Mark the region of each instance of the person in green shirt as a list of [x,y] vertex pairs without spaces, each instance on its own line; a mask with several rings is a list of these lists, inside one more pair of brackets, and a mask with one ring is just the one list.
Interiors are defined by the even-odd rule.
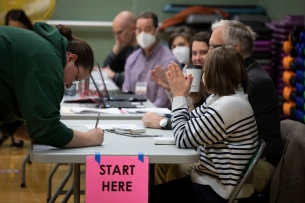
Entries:
[[35,32],[23,29],[7,26],[0,26],[0,104],[0,133],[19,139],[31,141],[60,148],[80,147],[101,145],[104,139],[103,131],[99,128],[92,129],[84,133],[69,128],[60,122],[60,106],[64,93],[64,86],[71,87],[73,82],[83,80],[89,77],[94,65],[94,58],[92,50],[88,44],[82,40],[74,37],[70,28],[62,25],[56,26],[56,28],[45,23],[34,23]]

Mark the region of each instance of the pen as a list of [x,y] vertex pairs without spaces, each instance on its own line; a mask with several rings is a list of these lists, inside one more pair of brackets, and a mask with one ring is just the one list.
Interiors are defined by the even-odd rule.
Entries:
[[131,137],[135,137],[133,138],[140,137],[163,137],[163,135],[157,135],[143,134],[131,134],[127,136]]
[[100,114],[99,112],[97,118],[95,128],[97,128],[99,122],[99,118]]

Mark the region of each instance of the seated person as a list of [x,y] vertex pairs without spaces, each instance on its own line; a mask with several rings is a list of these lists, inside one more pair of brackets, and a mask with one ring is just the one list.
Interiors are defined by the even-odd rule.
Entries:
[[168,98],[163,88],[156,84],[150,77],[150,71],[154,69],[157,66],[161,66],[164,70],[168,64],[172,61],[178,62],[167,47],[164,46],[157,37],[158,31],[158,18],[154,13],[150,12],[145,12],[138,17],[136,21],[136,34],[137,42],[141,48],[132,53],[128,58],[126,62],[125,69],[125,77],[124,82],[122,88],[123,91],[131,91],[137,93],[136,85],[140,81],[143,89],[143,93],[156,107],[170,107],[171,103]]
[[[195,31],[191,28],[186,26],[182,26],[174,29],[171,33],[168,39],[168,47],[171,49],[172,53],[179,62],[181,65],[182,70],[190,61],[190,47],[192,38],[195,34]],[[171,92],[170,91],[165,74],[166,71],[161,67],[158,66],[153,70],[150,72],[152,79],[159,85],[169,92]]]
[[[185,77],[177,64],[171,63],[168,68],[167,77],[171,90],[174,96],[172,111],[172,117],[173,131],[177,148],[192,148],[197,147],[199,154],[200,164],[192,171],[191,175],[155,186],[150,191],[150,203],[165,203],[187,202],[198,203],[205,202],[214,203],[227,202],[229,197],[242,175],[244,170],[258,147],[258,141],[257,128],[254,114],[248,99],[249,86],[247,73],[245,67],[242,57],[236,49],[231,45],[227,45],[215,49],[209,52],[205,60],[203,81],[205,81],[205,87],[211,94],[207,99],[202,106],[198,107],[189,114],[186,99],[191,87],[192,79],[191,75]],[[242,190],[246,193],[253,191]]]
[[103,71],[107,73],[108,78],[112,79],[119,88],[121,88],[124,81],[124,67],[127,59],[129,55],[139,48],[137,44],[135,32],[135,22],[136,18],[132,12],[126,11],[122,11],[114,18],[112,28],[114,36],[115,42],[112,49],[110,53],[105,60],[103,64]]
[[182,68],[190,62],[190,45],[192,37],[195,35],[195,31],[190,27],[185,26],[181,26],[174,29],[171,33],[168,39],[168,46],[177,60],[178,60],[181,65]]
[[[208,45],[210,37],[210,33],[208,32],[203,31],[198,33],[191,39],[190,44],[191,54],[190,52],[191,63],[195,65],[201,65],[203,69],[205,57],[209,50]],[[171,129],[171,122],[167,119],[156,114],[152,112],[149,112],[144,115],[142,119],[143,122],[146,127],[155,128],[160,128]],[[165,70],[164,69],[163,73],[160,71],[155,72],[156,68],[155,70],[151,71],[152,79],[159,85],[164,88],[168,92],[170,92],[170,89],[166,78],[165,78],[166,80],[161,79],[165,77]],[[163,120],[162,122],[163,126],[159,125],[161,120]],[[193,93],[192,93],[188,95],[191,97]],[[205,94],[206,97],[209,94]]]
[[[232,20],[220,20],[213,23],[211,27],[212,33],[209,43],[210,50],[216,47],[227,44],[234,44],[234,46],[241,54],[245,63],[250,85],[249,100],[254,112],[258,128],[258,134],[260,139],[264,139],[266,146],[262,156],[254,170],[254,174],[252,180],[255,187],[256,191],[260,193],[264,192],[271,179],[275,169],[281,157],[283,150],[283,145],[280,136],[280,119],[278,101],[278,97],[273,82],[262,66],[259,65],[251,55],[253,51],[256,34],[251,29],[240,22]],[[167,180],[177,177],[183,177],[187,172],[182,164],[173,164],[170,168],[166,167],[159,170],[159,166],[165,167],[166,166],[161,164],[156,166],[156,172],[162,176],[167,176]],[[195,107],[203,103],[204,99],[201,94],[193,94],[192,98]],[[155,115],[153,120],[155,121],[154,127],[159,127],[158,120],[163,120],[156,115]],[[171,121],[169,118],[167,128],[171,129]],[[188,171],[192,170],[193,167],[188,167]],[[145,126],[150,123],[144,122]]]
[[[174,29],[171,33],[168,39],[168,46],[171,50],[174,56],[179,62],[184,73],[187,64],[189,64],[190,58],[190,46],[191,40],[195,33],[195,31],[190,27],[185,26],[181,26]],[[164,88],[169,99],[172,100],[172,95],[169,88],[165,74],[166,71],[162,68],[162,67],[158,66],[153,70],[151,72],[151,79],[153,80],[159,85]],[[189,105],[193,106],[192,105],[192,103],[190,99],[189,98]]]

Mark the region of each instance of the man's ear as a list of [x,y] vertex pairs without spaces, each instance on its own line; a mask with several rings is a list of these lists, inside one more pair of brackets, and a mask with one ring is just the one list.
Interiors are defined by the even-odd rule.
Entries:
[[159,28],[160,27],[157,27],[155,32],[155,36],[159,36],[161,32]]

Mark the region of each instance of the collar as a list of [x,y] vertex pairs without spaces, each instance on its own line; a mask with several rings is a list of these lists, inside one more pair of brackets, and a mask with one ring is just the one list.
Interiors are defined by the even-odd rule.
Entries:
[[150,57],[151,55],[155,56],[156,55],[158,51],[160,51],[163,45],[162,44],[160,40],[159,40],[157,44],[147,56],[144,55],[144,50],[145,49],[141,48],[142,50],[142,54],[146,57]]
[[255,59],[251,56],[245,59],[244,60],[246,68],[247,69],[251,66],[252,66],[257,63]]

